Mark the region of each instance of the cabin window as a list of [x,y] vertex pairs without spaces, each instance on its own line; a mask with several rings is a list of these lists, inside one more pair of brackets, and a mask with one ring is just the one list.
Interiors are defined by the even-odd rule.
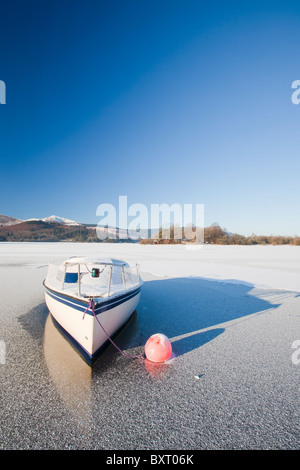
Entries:
[[78,273],[66,273],[65,276],[65,278],[64,282],[67,283],[77,283],[78,281]]

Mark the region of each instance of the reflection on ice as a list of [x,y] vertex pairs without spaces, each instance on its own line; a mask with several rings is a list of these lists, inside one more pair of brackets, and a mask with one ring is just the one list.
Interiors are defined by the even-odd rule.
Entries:
[[48,315],[45,326],[44,335],[44,353],[47,366],[51,377],[55,385],[57,391],[68,409],[81,421],[87,424],[90,416],[91,392],[91,367],[83,361],[81,357],[56,327],[53,322],[51,315]]

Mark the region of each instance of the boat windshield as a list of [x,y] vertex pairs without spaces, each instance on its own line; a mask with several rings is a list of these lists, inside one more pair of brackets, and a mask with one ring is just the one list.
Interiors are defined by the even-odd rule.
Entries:
[[54,263],[50,263],[45,283],[51,289],[67,292],[68,294],[83,297],[104,297],[112,295],[116,292],[132,288],[140,283],[139,268],[137,264],[133,270],[127,263],[117,260],[101,260],[91,261],[85,258],[78,259],[72,258],[59,265]]

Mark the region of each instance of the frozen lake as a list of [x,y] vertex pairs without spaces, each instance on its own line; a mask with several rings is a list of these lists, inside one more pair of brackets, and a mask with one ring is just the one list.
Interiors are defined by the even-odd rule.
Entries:
[[[198,250],[188,250],[183,246],[148,246],[132,244],[12,243],[0,243],[0,276],[1,294],[0,367],[1,379],[0,402],[0,449],[111,449],[115,450],[154,449],[295,449],[299,447],[300,431],[299,419],[300,365],[292,361],[294,341],[300,340],[300,246],[205,246]],[[132,264],[139,263],[144,282],[140,303],[131,320],[115,339],[118,346],[129,352],[142,352],[146,340],[155,332],[165,333],[172,342],[174,358],[166,364],[155,364],[145,360],[128,360],[110,345],[91,369],[55,328],[44,302],[43,282],[49,261],[81,255],[120,258]]]

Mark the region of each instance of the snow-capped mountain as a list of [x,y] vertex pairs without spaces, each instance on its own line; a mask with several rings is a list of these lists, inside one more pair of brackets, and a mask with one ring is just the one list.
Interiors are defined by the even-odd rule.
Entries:
[[81,224],[75,221],[65,218],[53,215],[42,219],[45,222],[62,223],[60,224],[67,225],[73,225],[80,226]]
[[40,220],[44,222],[53,223],[59,223],[65,225],[78,226],[83,225],[75,221],[65,218],[54,215],[52,215],[41,219],[35,219],[37,218],[29,219],[25,220],[28,221],[36,221]]
[[14,225],[19,223],[24,222],[24,220],[4,215],[0,215],[0,226],[9,226]]

